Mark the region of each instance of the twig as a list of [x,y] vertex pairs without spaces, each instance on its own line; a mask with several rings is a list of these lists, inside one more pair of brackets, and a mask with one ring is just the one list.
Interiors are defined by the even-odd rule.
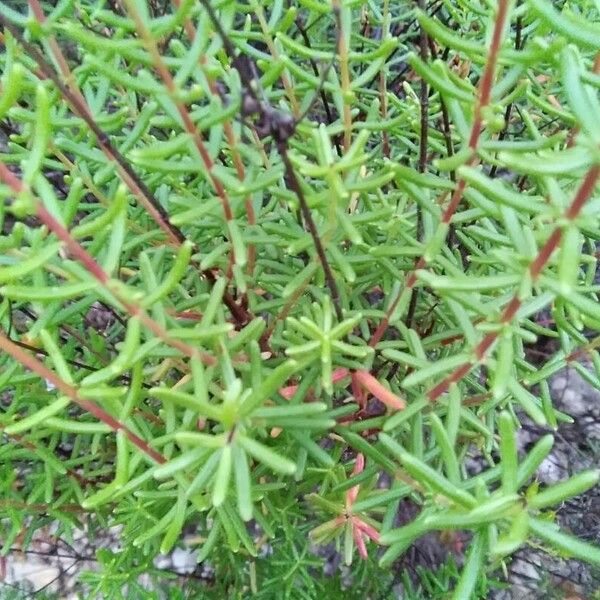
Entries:
[[[485,335],[483,339],[478,343],[473,352],[476,360],[463,363],[434,387],[426,393],[428,400],[434,401],[447,391],[450,385],[459,381],[477,364],[484,358],[490,348],[496,340],[501,330],[499,329]],[[588,171],[575,196],[563,217],[565,221],[573,221],[591,196],[600,177],[600,165],[595,165]],[[533,261],[529,265],[529,277],[533,282],[538,278],[542,270],[548,261],[551,255],[558,246],[562,237],[562,228],[558,225],[552,233]],[[506,306],[498,322],[502,325],[509,323],[523,304],[517,292]]]
[[344,142],[343,143],[344,151],[348,151],[351,143],[352,125],[352,120],[350,104],[351,89],[350,86],[350,76],[348,60],[348,49],[345,40],[341,16],[341,8],[339,0],[332,0],[332,7],[336,23],[337,39],[337,46],[340,63],[341,87],[343,99]]
[[14,343],[0,330],[0,347],[24,366],[52,384],[63,394],[82,408],[107,425],[114,431],[123,431],[128,440],[154,461],[160,464],[166,463],[167,459],[131,430],[123,423],[115,418],[95,403],[82,397],[78,392],[77,388],[67,383],[43,364]]
[[[504,140],[508,132],[509,125],[514,103],[510,102],[506,107],[504,115],[504,126],[498,137],[498,141]],[[522,17],[518,16],[516,24],[515,45],[515,50],[520,50],[522,42]],[[489,177],[493,179],[496,176],[498,165],[494,164],[490,170]]]
[[308,206],[302,189],[297,178],[287,152],[287,145],[284,143],[278,143],[278,149],[285,167],[287,177],[291,187],[298,199],[303,217],[311,235],[318,255],[325,274],[326,281],[331,293],[334,308],[339,321],[343,321],[343,315],[340,304],[339,291],[332,271],[328,261],[317,229]]
[[[321,87],[319,93],[324,109],[328,124],[333,123],[333,117],[324,87]],[[295,22],[296,26],[302,37],[303,41],[307,48],[311,49],[312,47],[309,37],[301,22],[300,17],[297,17]],[[311,57],[309,61],[316,77],[320,76],[316,62]],[[338,136],[335,136],[333,141],[337,151],[338,156],[343,155],[339,143]]]
[[[194,360],[199,360],[207,365],[216,364],[216,359],[211,355],[172,337],[164,327],[149,316],[143,308],[130,299],[125,297],[109,276],[95,260],[46,209],[38,198],[32,197],[35,203],[36,214],[40,221],[62,241],[70,252],[100,284],[110,295],[117,299],[132,317],[138,317],[141,323],[167,344]],[[32,193],[25,186],[4,164],[0,161],[0,180],[12,188],[15,194]]]
[[[483,127],[483,110],[490,102],[493,80],[497,64],[503,32],[509,12],[510,0],[499,0],[494,25],[491,44],[489,49],[484,71],[479,83],[479,98],[476,104],[474,118],[468,142],[468,146],[471,151],[471,159],[466,163],[471,166],[477,161],[476,152]],[[417,282],[416,271],[425,267],[427,262],[423,256],[418,259],[413,270],[407,276],[404,288],[390,304],[383,319],[372,336],[369,345],[373,347],[378,344],[389,325],[389,319],[405,294],[410,293]],[[460,178],[456,185],[449,204],[444,211],[442,217],[442,224],[449,225],[460,203],[467,185],[466,180]]]
[[[426,173],[427,167],[428,133],[429,91],[427,81],[422,77],[420,87],[420,129],[418,170],[422,173]],[[407,313],[406,322],[406,326],[410,328],[414,319],[419,293],[417,289],[413,289]],[[419,39],[419,51],[421,60],[426,63],[428,59],[428,34],[421,25]],[[417,202],[416,206],[417,224],[417,241],[423,242],[423,218],[421,206]],[[427,7],[427,0],[417,0],[418,5],[420,10],[425,12]]]
[[[224,29],[211,4],[206,0],[200,0],[221,39],[225,50],[239,74],[246,97],[242,99],[242,105],[247,107],[243,110],[243,116],[257,115],[256,132],[264,137],[271,136],[276,143],[276,147],[284,165],[286,177],[286,181],[297,197],[304,221],[311,235],[318,256],[325,274],[326,281],[338,320],[343,319],[338,288],[332,271],[326,256],[320,237],[301,187],[288,154],[288,141],[295,132],[298,122],[290,115],[274,108],[265,98],[256,74],[256,67],[250,58],[245,55],[237,56],[233,45]],[[325,71],[323,78],[327,75]],[[300,119],[305,118],[303,114]]]

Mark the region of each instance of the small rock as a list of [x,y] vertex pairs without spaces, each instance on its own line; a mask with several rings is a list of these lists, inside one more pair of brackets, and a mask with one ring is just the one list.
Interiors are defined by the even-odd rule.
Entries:
[[[526,561],[519,558],[511,564],[511,573],[515,582],[519,581],[524,581],[524,583],[528,584],[532,581],[540,579],[540,566],[531,563],[534,562],[529,560]],[[531,558],[536,558],[532,556]]]
[[181,548],[176,548],[172,553],[171,557],[172,563],[172,568],[179,573],[187,574],[191,573],[195,570],[197,562],[196,553],[191,551],[185,550]]
[[50,585],[58,579],[60,575],[60,569],[56,566],[50,565],[46,565],[33,560],[29,562],[14,562],[11,566],[6,582],[9,584],[19,584],[26,580],[30,583],[31,587],[34,592]]
[[566,388],[567,384],[567,378],[562,376],[558,376],[554,378],[553,379],[551,385],[552,390],[555,392],[561,392]]
[[159,569],[170,569],[172,565],[172,557],[169,555],[165,555],[161,554],[156,556],[154,560],[154,566]]
[[571,416],[576,417],[582,415],[587,414],[589,410],[589,404],[583,396],[577,391],[573,389],[565,389],[563,393],[562,392],[561,403],[565,409]]
[[211,563],[210,563],[206,561],[202,563],[201,570],[201,576],[206,579],[211,579],[213,576],[214,578],[215,570]]
[[568,461],[562,452],[556,452],[549,455],[543,460],[538,469],[538,479],[544,483],[554,483],[568,476]]
[[260,546],[258,553],[258,557],[261,558],[265,558],[272,555],[273,553],[273,548],[271,544],[265,543]]

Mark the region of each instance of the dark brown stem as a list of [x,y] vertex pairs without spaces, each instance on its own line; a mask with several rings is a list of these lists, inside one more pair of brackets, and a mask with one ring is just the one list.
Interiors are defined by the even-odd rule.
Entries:
[[[428,102],[429,90],[426,80],[422,78],[420,88],[420,134],[419,157],[419,164],[418,166],[419,172],[424,173],[427,169],[428,130],[428,122],[429,100]],[[427,62],[428,58],[428,44],[429,46],[428,35],[422,26],[420,30],[419,47],[420,57],[423,62]],[[426,0],[418,0],[419,7],[422,11],[426,11]]]
[[[446,146],[447,156],[450,157],[454,155],[454,148],[452,139],[449,115],[446,104],[441,95],[439,99],[440,103],[442,116],[442,130]],[[437,59],[437,52],[434,41],[428,36],[428,44],[430,53],[433,60]],[[452,181],[455,181],[455,173],[453,169],[449,174]]]
[[[85,348],[92,354],[102,363],[106,365],[108,361],[101,353],[94,349],[90,343],[77,331],[67,324],[58,324],[59,329],[63,331],[67,340],[69,335],[79,342],[80,346],[79,350]],[[22,306],[18,310],[35,322],[39,317],[28,307]],[[112,314],[116,314],[116,311],[110,307],[106,307],[110,309]],[[11,329],[9,329],[8,333],[10,338]]]
[[277,146],[286,172],[286,177],[292,190],[297,196],[304,221],[311,235],[320,261],[325,274],[326,283],[330,291],[332,300],[337,318],[341,322],[343,318],[340,302],[339,291],[332,271],[328,261],[317,229],[313,219],[302,189],[296,175],[287,151],[287,145],[281,141]]
[[[21,341],[15,340],[11,338],[12,343],[22,348],[41,355],[45,356],[49,356],[48,352],[43,349],[34,347]],[[90,365],[74,360],[69,359],[65,359],[65,362],[74,366],[90,371],[95,371],[99,370],[99,369]]]
[[[330,106],[324,89],[322,85],[319,93],[323,106],[328,124],[333,123],[333,118]],[[307,48],[312,48],[310,39],[299,18],[297,18],[295,22],[297,28]],[[315,76],[319,77],[320,75],[316,62],[311,57],[309,60]],[[338,136],[335,136],[333,141],[339,156],[343,156],[339,142]]]

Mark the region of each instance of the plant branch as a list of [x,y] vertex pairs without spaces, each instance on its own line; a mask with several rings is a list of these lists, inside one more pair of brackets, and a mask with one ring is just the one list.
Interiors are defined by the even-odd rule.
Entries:
[[[477,361],[468,361],[459,366],[439,383],[426,393],[428,400],[434,401],[447,391],[450,385],[459,381],[477,364],[482,360],[499,335],[499,330],[487,333],[474,349],[474,355]],[[578,215],[585,204],[590,198],[600,178],[600,165],[595,165],[589,170],[564,215],[564,220],[573,221]],[[562,235],[562,228],[557,225],[536,257],[529,265],[529,277],[533,282],[537,279],[550,257],[561,241]],[[518,311],[522,304],[518,291],[506,306],[500,318],[499,323],[506,324],[510,322]]]
[[337,36],[337,46],[340,63],[341,84],[341,88],[343,100],[343,112],[344,134],[343,146],[346,153],[349,149],[351,144],[352,128],[352,120],[350,104],[352,92],[350,84],[350,78],[348,48],[345,39],[345,33],[343,26],[341,12],[340,0],[332,0],[332,6],[336,23]]
[[[472,167],[477,161],[476,152],[483,126],[483,109],[488,105],[490,100],[494,74],[496,69],[503,33],[508,16],[510,0],[499,0],[497,7],[491,44],[488,52],[483,75],[479,82],[479,97],[476,103],[474,118],[469,137],[468,144],[472,154],[467,164]],[[390,318],[403,298],[405,294],[410,293],[417,281],[415,272],[427,266],[427,262],[422,255],[417,261],[414,268],[407,276],[405,286],[402,290],[390,304],[384,317],[371,338],[369,345],[374,347],[378,344],[388,327]],[[464,179],[458,179],[451,199],[442,216],[442,224],[449,225],[456,210],[463,196],[467,184]]]
[[[429,91],[427,81],[423,78],[421,78],[419,103],[420,101],[420,124],[419,147],[419,156],[418,169],[420,173],[425,173],[427,169],[428,134],[429,128]],[[421,60],[426,64],[428,60],[428,50],[429,38],[424,28],[420,25],[419,42],[419,51]],[[406,322],[406,327],[411,328],[415,313],[419,294],[418,289],[413,289],[407,313]],[[423,218],[421,206],[417,202],[416,206],[417,216],[417,241],[423,242]],[[427,0],[418,0],[417,3],[421,11],[425,12],[427,8]]]
[[124,296],[119,290],[121,283],[112,281],[110,277],[94,259],[47,210],[39,200],[32,195],[30,190],[26,189],[24,184],[0,161],[0,179],[13,189],[15,194],[29,193],[34,201],[36,213],[41,222],[61,240],[70,252],[100,284],[103,288],[121,304],[132,317],[138,317],[141,323],[167,344],[191,358],[209,365],[216,364],[216,359],[212,356],[170,336],[167,330],[147,314],[143,308]]
[[107,425],[114,431],[123,431],[128,440],[155,462],[162,464],[166,463],[166,458],[131,430],[123,423],[115,418],[93,402],[82,397],[75,386],[68,384],[43,364],[14,343],[0,329],[0,348],[9,354],[24,366],[52,384],[62,393],[82,408]]
[[338,321],[343,321],[343,314],[341,309],[339,292],[335,278],[330,266],[316,226],[302,190],[287,152],[287,145],[284,143],[278,143],[278,150],[281,156],[285,169],[287,178],[291,187],[298,199],[303,218],[310,233],[322,267],[324,271],[326,282],[331,294],[332,301]]

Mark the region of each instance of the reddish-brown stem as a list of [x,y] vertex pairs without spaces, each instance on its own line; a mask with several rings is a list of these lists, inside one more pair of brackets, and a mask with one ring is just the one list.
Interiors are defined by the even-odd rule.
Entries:
[[121,293],[112,285],[109,276],[91,256],[45,208],[42,204],[38,202],[37,209],[37,214],[41,221],[63,242],[67,248],[101,284],[104,288],[120,302],[132,317],[138,317],[141,323],[167,344],[191,358],[200,360],[206,364],[211,365],[216,364],[216,359],[207,353],[203,353],[191,346],[170,336],[167,330],[154,320],[138,305],[123,297]]
[[[39,200],[34,197],[36,213],[41,222],[61,240],[72,255],[80,261],[94,278],[113,296],[119,301],[131,316],[138,317],[141,323],[167,344],[193,359],[199,360],[209,365],[216,364],[216,358],[170,336],[167,330],[149,316],[142,307],[123,297],[108,275],[94,259],[47,210]],[[26,191],[24,184],[0,161],[0,179],[10,186],[17,195]]]
[[123,423],[115,418],[93,402],[81,397],[76,387],[65,382],[55,373],[42,363],[15,344],[0,329],[0,348],[24,366],[52,384],[58,390],[82,408],[107,425],[114,431],[123,431],[128,440],[154,461],[163,465],[167,461],[159,452],[155,450],[144,440],[138,436]]
[[[52,53],[58,65],[59,69],[65,80],[71,89],[78,97],[81,102],[86,103],[78,88],[76,82],[65,58],[54,36],[50,35],[46,37]],[[39,24],[43,24],[46,22],[46,18],[42,8],[38,1],[39,0],[28,0],[31,10]]]
[[[107,134],[98,127],[87,105],[78,91],[74,92],[63,83],[49,63],[44,58],[36,46],[26,41],[18,30],[0,14],[0,21],[12,34],[27,51],[31,57],[35,60],[43,74],[55,84],[72,109],[86,124],[96,137],[101,149],[109,159],[117,164],[117,169],[123,180],[134,195],[144,207],[159,226],[168,236],[173,243],[182,243],[186,238],[179,229],[170,223],[167,213],[140,178],[131,168],[125,159],[112,144]],[[54,58],[66,68],[66,62],[57,44],[52,48],[59,53]],[[69,81],[73,86],[73,78],[69,77]]]
[[[513,108],[513,103],[511,102],[506,107],[504,115],[504,126],[498,137],[498,141],[504,140],[508,132]],[[520,50],[522,42],[522,32],[523,20],[521,16],[519,16],[516,24],[515,47],[516,50]],[[489,178],[493,178],[496,176],[498,165],[494,164],[490,170]]]
[[[458,367],[433,388],[427,392],[426,396],[430,401],[434,401],[447,391],[451,384],[459,382],[479,362],[483,359],[489,349],[497,339],[500,332],[496,331],[486,334],[476,347],[474,353],[476,361],[468,361]],[[565,219],[571,221],[575,219],[587,201],[591,196],[600,177],[600,165],[595,165],[589,170],[577,191],[573,200],[565,213]],[[556,227],[529,267],[529,275],[532,280],[536,280],[552,254],[559,244],[562,236],[562,228]],[[508,324],[516,314],[522,303],[519,297],[516,293],[506,306],[500,318],[500,324]]]
[[[510,0],[498,0],[497,10],[491,44],[489,48],[483,74],[479,83],[479,97],[475,107],[474,118],[469,138],[468,145],[472,152],[472,158],[466,163],[470,166],[476,165],[476,152],[483,127],[483,111],[490,101],[494,75],[496,70],[502,37],[508,15]],[[371,339],[369,344],[373,347],[379,342],[389,325],[389,319],[398,305],[402,295],[411,291],[417,281],[415,271],[424,267],[428,264],[422,256],[412,272],[408,274],[404,289],[391,303],[383,319]],[[464,179],[458,179],[451,199],[442,216],[442,223],[446,224],[450,223],[461,201],[467,184]]]
[[474,120],[469,141],[469,146],[474,152],[477,148],[483,124],[482,110],[489,104],[491,97],[492,86],[504,30],[508,14],[509,4],[509,0],[499,0],[493,33],[484,71],[479,87],[480,94],[478,103],[476,104]]
[[[238,149],[234,130],[228,118],[223,121],[223,126],[225,135],[230,148],[231,154],[238,178],[242,183],[245,178],[245,168]],[[245,199],[245,209],[249,224],[253,226],[256,222],[254,209],[251,198],[248,194]],[[247,249],[248,253],[248,262],[247,269],[250,274],[253,272],[256,258],[256,250],[254,245],[249,245]],[[184,23],[184,28],[189,39],[193,43],[196,36],[196,29],[187,17]],[[205,73],[211,94],[216,98],[220,99],[220,95],[214,79],[209,73]],[[207,61],[206,56],[202,55],[200,59],[200,64],[205,65]],[[180,0],[171,0],[178,9],[181,3]]]
[[213,173],[213,161],[184,103],[179,99],[177,86],[158,49],[155,41],[136,8],[134,2],[126,0],[127,10],[134,21],[139,34],[152,58],[155,70],[164,83],[170,98],[174,103],[180,116],[186,131],[191,137],[205,167],[208,172],[209,178],[214,189],[221,201],[226,222],[234,219],[228,196],[221,182]]

